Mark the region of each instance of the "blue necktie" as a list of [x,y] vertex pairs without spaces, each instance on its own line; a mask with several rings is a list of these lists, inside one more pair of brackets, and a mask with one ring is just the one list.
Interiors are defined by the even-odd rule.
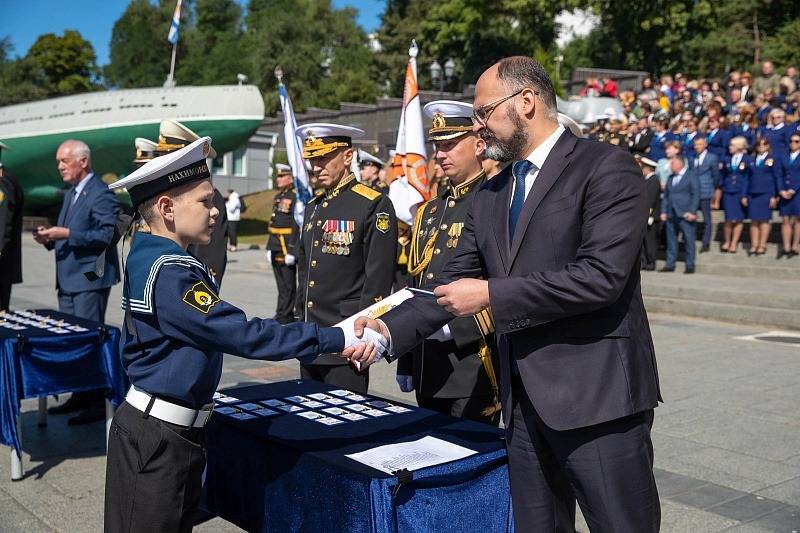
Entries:
[[509,242],[513,241],[514,234],[516,225],[523,207],[525,200],[525,180],[530,170],[534,166],[532,162],[527,160],[521,160],[515,162],[512,167],[512,174],[515,180],[514,191],[509,213]]

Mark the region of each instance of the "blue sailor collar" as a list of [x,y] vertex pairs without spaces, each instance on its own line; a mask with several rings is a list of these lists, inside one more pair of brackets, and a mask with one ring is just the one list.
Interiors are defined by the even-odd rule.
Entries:
[[122,308],[126,308],[129,300],[131,310],[138,313],[153,314],[154,310],[153,293],[157,277],[162,267],[166,265],[178,265],[188,268],[196,268],[202,271],[211,282],[214,290],[218,290],[214,278],[210,274],[204,264],[194,257],[172,240],[138,231],[135,235],[126,264],[126,277],[123,289]]

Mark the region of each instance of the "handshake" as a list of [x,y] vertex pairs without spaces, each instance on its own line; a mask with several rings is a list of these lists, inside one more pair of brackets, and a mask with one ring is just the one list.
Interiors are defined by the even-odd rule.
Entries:
[[390,340],[389,332],[384,323],[380,321],[362,316],[357,318],[351,327],[348,323],[338,327],[343,331],[345,338],[345,346],[340,355],[348,360],[360,371],[382,358],[389,348]]

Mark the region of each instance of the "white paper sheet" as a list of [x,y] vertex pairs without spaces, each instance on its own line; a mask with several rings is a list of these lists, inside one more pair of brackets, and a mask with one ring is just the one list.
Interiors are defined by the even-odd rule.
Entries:
[[478,452],[431,436],[427,436],[415,441],[386,445],[370,449],[365,451],[347,455],[351,459],[386,473],[391,474],[400,469],[405,469],[412,471],[461,459],[477,453]]

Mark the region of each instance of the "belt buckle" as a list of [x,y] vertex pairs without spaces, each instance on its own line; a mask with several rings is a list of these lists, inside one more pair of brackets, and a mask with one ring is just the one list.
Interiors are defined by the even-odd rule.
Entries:
[[[214,404],[212,403],[209,408],[206,415],[202,425],[201,427],[205,427],[205,426],[208,422],[210,418],[213,413],[214,408]],[[202,408],[198,413],[198,414],[202,412]]]

